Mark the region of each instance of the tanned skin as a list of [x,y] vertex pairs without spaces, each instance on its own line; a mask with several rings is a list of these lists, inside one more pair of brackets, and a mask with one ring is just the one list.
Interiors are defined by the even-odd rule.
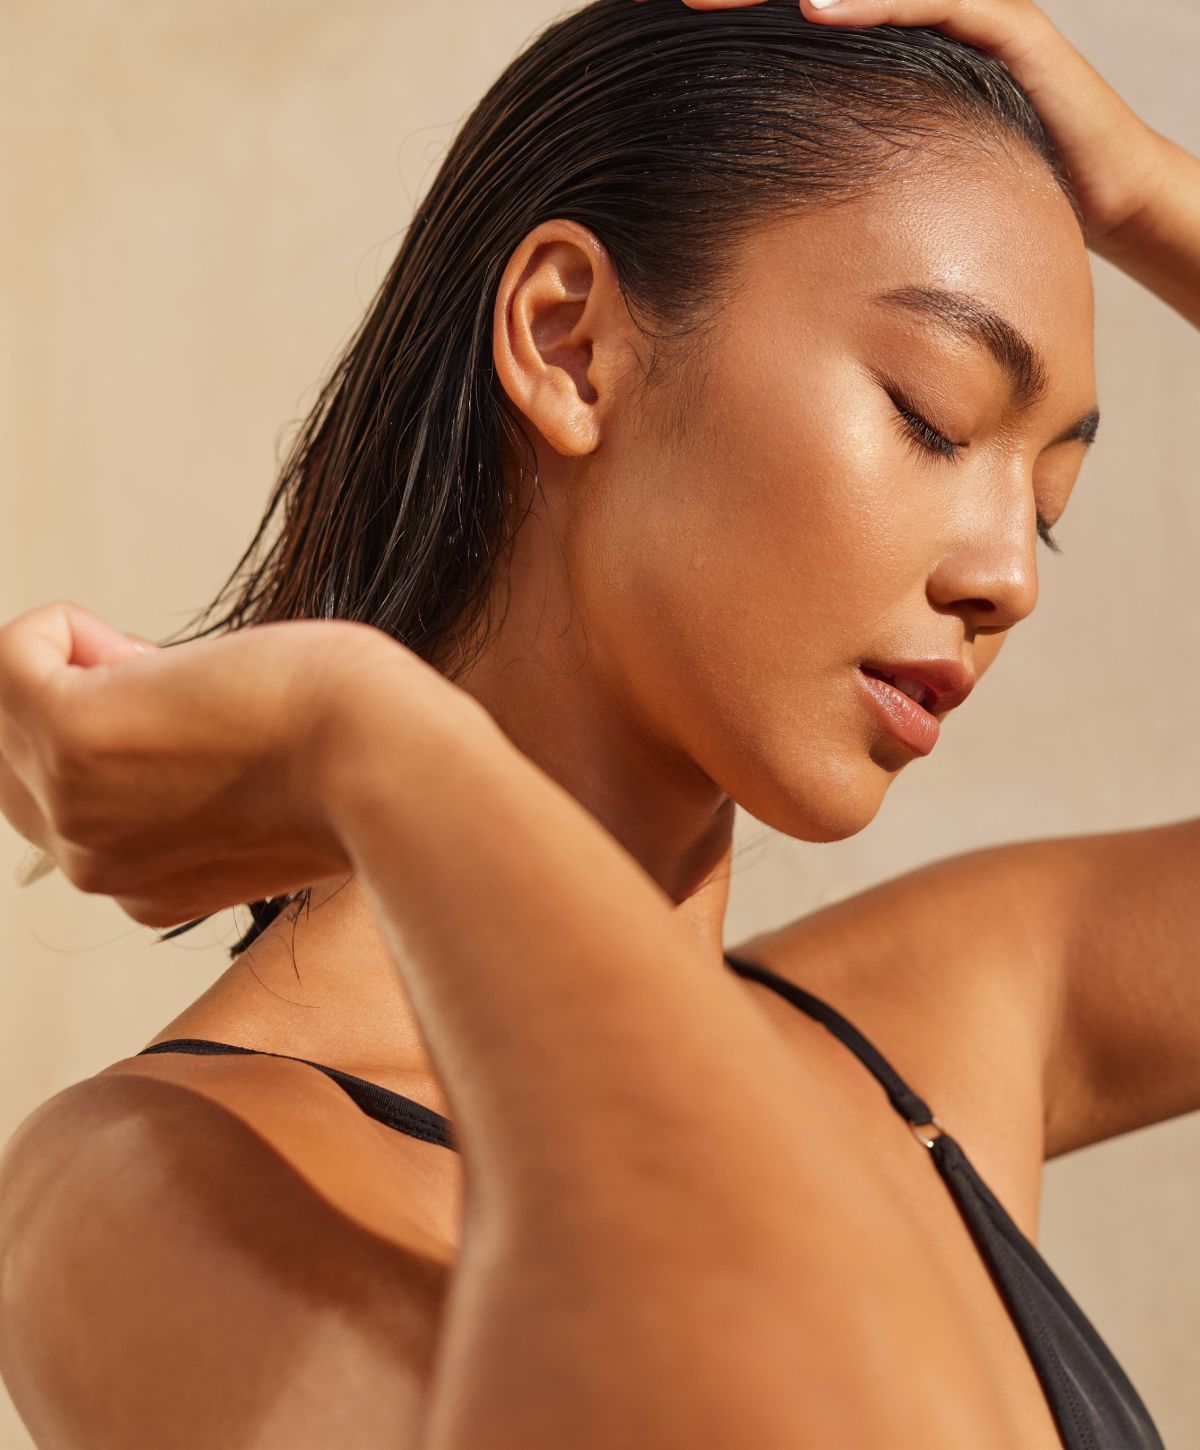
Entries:
[[[606,1372],[629,1391],[624,1413],[674,1401],[636,1398],[630,1374],[648,1346],[611,1347],[659,1262],[621,1213],[615,1127],[567,1070],[584,1028],[639,1023],[639,1053],[607,1062],[613,1092],[639,1109],[619,1126],[670,1121],[718,1069],[739,1114],[711,1106],[703,1152],[675,1154],[672,1225],[702,1202],[695,1263],[761,1242],[757,1269],[797,1283],[779,1330],[821,1297],[820,1266],[849,1251],[837,1225],[878,1211],[863,1239],[889,1249],[862,1268],[881,1305],[906,1302],[962,1426],[919,1422],[920,1442],[1055,1450],[1059,1441],[1030,1360],[933,1165],[857,1061],[822,1028],[722,964],[734,801],[788,835],[822,842],[866,828],[899,770],[921,766],[863,705],[857,664],[865,658],[957,658],[979,679],[1038,600],[1038,527],[1061,519],[1085,461],[1086,438],[1059,441],[1096,408],[1089,245],[1200,325],[1200,163],[1140,123],[1032,4],[846,1],[808,17],[829,24],[935,24],[998,53],[1028,87],[1071,164],[1087,232],[1036,157],[932,155],[866,199],[761,227],[747,239],[701,362],[646,396],[636,388],[643,346],[602,243],[577,223],[549,220],[522,239],[497,289],[494,356],[500,385],[536,442],[541,488],[513,555],[508,613],[459,690],[472,709],[437,740],[380,709],[389,692],[344,674],[336,759],[377,760],[382,793],[400,741],[455,764],[460,791],[396,794],[388,837],[328,751],[299,755],[337,828],[308,911],[283,916],[155,1040],[201,1036],[343,1067],[449,1114],[472,1135],[464,1157],[371,1124],[319,1074],[275,1059],[129,1058],[53,1100],[7,1160],[10,1242],[24,1203],[50,1246],[55,1219],[37,1192],[79,1158],[83,1194],[99,1195],[114,1159],[81,1152],[132,1121],[136,1185],[107,1206],[127,1226],[147,1202],[166,1211],[140,1225],[153,1301],[95,1288],[127,1332],[176,1335],[159,1371],[163,1420],[220,1390],[280,1323],[326,1352],[312,1366],[327,1392],[261,1413],[256,1445],[321,1443],[320,1412],[352,1416],[361,1445],[550,1445],[585,1404],[599,1445]],[[868,1034],[939,1113],[1031,1239],[1045,1158],[1200,1107],[1200,981],[1190,966],[1200,822],[994,848],[920,869],[736,948],[832,1001]],[[509,942],[552,906],[514,884],[547,842],[595,868],[554,879],[572,917],[547,916],[519,955],[539,991],[501,1034],[512,1050],[554,982],[551,940],[592,962],[587,1013],[542,1016],[538,1051],[565,1055],[553,1080],[519,1077],[516,1056],[483,1085],[506,994],[483,998],[489,915],[525,900]],[[1045,386],[1025,407],[989,352],[894,299],[933,288],[972,295],[1019,331],[1039,357]],[[536,1312],[565,1283],[589,1287],[587,1328],[610,1357],[578,1355],[537,1388],[549,1423],[520,1420],[535,1385],[514,1379],[504,1355],[520,1324],[525,1361],[550,1365]],[[864,1438],[899,1413],[933,1414],[939,1396],[897,1385],[843,1324],[829,1360],[819,1319],[787,1344],[829,1377],[856,1363]],[[0,1366],[30,1420],[60,1415],[48,1367],[74,1350],[77,1307],[42,1295],[41,1359],[0,1336]],[[172,1311],[177,1291],[205,1303],[192,1264],[235,1276],[239,1316],[221,1321],[228,1361],[206,1373]],[[435,925],[405,890],[456,899],[431,847],[430,822],[474,842],[470,921]],[[716,1362],[732,1350],[688,1265],[657,1288],[679,1324],[701,1325]],[[94,1444],[123,1372],[96,1349],[71,1423]],[[471,1262],[477,1319],[448,1301],[466,1225],[507,1250],[505,1274]],[[550,1166],[613,1210],[626,1239],[556,1214]],[[850,1431],[810,1397],[808,1419],[790,1420],[783,1399],[757,1430],[816,1445]],[[951,463],[920,444],[903,408],[965,448]],[[4,811],[31,840],[54,843],[11,784]],[[337,1284],[357,1285],[338,1334],[311,1305],[330,1303]],[[547,1154],[557,1099],[580,1138]],[[704,1021],[719,1022],[730,1063],[701,1052]],[[800,1232],[771,1218],[771,1201],[804,1206]],[[709,1426],[750,1411],[733,1399],[706,1404]],[[341,1401],[330,1387],[348,1363],[364,1375]],[[887,1264],[904,1261],[923,1272],[884,1288]],[[480,990],[476,1040],[467,1031],[471,982]],[[481,820],[467,781],[494,791]],[[691,1007],[663,988],[679,970]],[[268,1401],[266,1368],[245,1397]],[[968,728],[969,702],[943,728]],[[739,1077],[739,1052],[762,1072]]]

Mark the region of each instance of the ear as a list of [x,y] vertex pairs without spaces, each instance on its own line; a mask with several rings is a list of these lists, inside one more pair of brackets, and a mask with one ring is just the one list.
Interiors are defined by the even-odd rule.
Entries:
[[493,354],[497,375],[509,399],[561,456],[578,457],[594,452],[600,444],[604,417],[612,402],[621,359],[625,356],[628,313],[608,251],[589,229],[570,220],[545,221],[526,235],[509,260],[498,287],[493,316]]

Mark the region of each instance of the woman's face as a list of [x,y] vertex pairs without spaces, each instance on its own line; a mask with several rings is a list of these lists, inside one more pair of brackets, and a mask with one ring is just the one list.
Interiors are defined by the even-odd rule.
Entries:
[[[544,313],[541,336],[568,349],[589,334],[575,381],[585,422],[546,418],[547,394],[515,393],[533,424],[558,441],[536,438],[542,482],[581,634],[590,698],[611,702],[630,730],[682,772],[713,783],[763,821],[799,839],[836,840],[862,829],[877,812],[890,779],[922,752],[890,730],[859,665],[932,660],[955,663],[976,679],[1037,601],[1038,515],[1052,527],[1063,513],[1085,455],[1085,441],[1055,442],[1095,407],[1092,288],[1086,248],[1072,211],[1044,167],[1030,157],[967,164],[927,163],[868,198],[757,227],[739,251],[732,296],[686,366],[640,392],[617,347],[647,347],[621,325],[612,279],[594,271],[556,330]],[[906,408],[958,448],[945,449],[899,411]],[[949,717],[947,729],[969,729],[970,700]]]

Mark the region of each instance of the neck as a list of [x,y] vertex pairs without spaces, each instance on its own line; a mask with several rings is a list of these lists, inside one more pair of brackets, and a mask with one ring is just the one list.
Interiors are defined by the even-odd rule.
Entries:
[[[402,979],[354,876],[314,885],[308,906],[287,908],[206,993],[155,1037],[200,1036],[316,1061],[354,1073],[446,1113],[446,1103]],[[512,727],[523,750],[583,803],[660,886],[709,950],[715,970],[722,967],[722,939],[732,848],[733,802],[713,791],[688,793],[681,782],[629,741],[595,731],[568,729],[569,708],[550,721],[545,702],[538,722],[517,718]]]

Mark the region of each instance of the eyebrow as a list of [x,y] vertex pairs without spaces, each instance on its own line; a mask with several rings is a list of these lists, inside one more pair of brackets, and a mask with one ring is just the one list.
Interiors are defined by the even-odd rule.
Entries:
[[[1048,370],[1040,353],[1019,329],[973,294],[929,287],[907,286],[881,293],[873,300],[884,305],[905,308],[986,349],[1008,377],[1014,400],[1022,410],[1028,410],[1043,400],[1048,390]],[[1100,418],[1099,408],[1093,408],[1055,438],[1051,445],[1081,440],[1088,448],[1095,442]]]

